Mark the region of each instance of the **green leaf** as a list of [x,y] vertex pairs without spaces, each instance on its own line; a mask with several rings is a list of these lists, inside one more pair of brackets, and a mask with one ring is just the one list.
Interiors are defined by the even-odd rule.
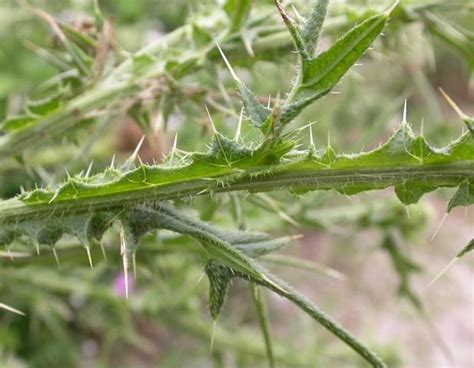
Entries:
[[450,212],[454,208],[460,206],[468,206],[474,204],[474,180],[465,180],[459,187],[454,195],[449,202],[447,211]]
[[29,115],[10,115],[12,116],[8,116],[5,120],[1,122],[0,127],[2,131],[9,132],[21,129],[35,121],[35,120],[36,119]]
[[305,23],[301,33],[306,45],[306,50],[311,57],[314,53],[319,42],[323,26],[324,21],[327,13],[327,9],[329,4],[329,0],[316,0],[313,7],[312,11],[310,15]]
[[467,254],[468,253],[474,250],[474,239],[471,239],[469,243],[457,254],[456,258],[460,258]]
[[382,14],[376,15],[364,21],[349,31],[327,50],[314,59],[303,59],[299,78],[288,98],[287,103],[282,110],[282,121],[286,122],[290,121],[298,115],[306,106],[330,92],[347,72],[352,65],[363,55],[375,39],[382,31],[388,19],[389,13],[387,12]]
[[41,116],[46,115],[59,108],[61,104],[61,100],[63,93],[62,91],[58,91],[58,92],[39,100],[29,100],[26,105],[27,111],[32,114]]
[[271,110],[260,103],[257,98],[251,91],[238,77],[227,58],[223,52],[219,45],[217,45],[219,51],[231,75],[235,82],[241,98],[246,113],[252,125],[258,128],[261,128],[269,117],[271,113]]
[[211,316],[213,320],[217,320],[219,316],[226,298],[230,283],[233,277],[234,277],[230,268],[220,265],[214,261],[209,261],[205,267],[205,271],[208,277],[209,281],[209,311]]
[[442,18],[429,11],[422,12],[421,17],[427,25],[427,28],[434,34],[458,50],[466,57],[471,73],[474,73],[474,43],[472,37],[469,37],[468,32],[457,28]]
[[297,24],[284,9],[279,0],[276,0],[275,3],[280,14],[292,38],[296,48],[298,52],[302,58],[309,58],[310,56],[307,49],[307,43],[303,36],[299,27]]
[[252,2],[251,0],[226,0],[223,7],[225,11],[228,15],[231,21],[230,33],[236,31],[240,29],[245,21],[249,13],[251,8]]
[[399,277],[399,294],[404,297],[408,298],[418,310],[422,311],[422,304],[420,299],[413,290],[410,283],[410,277],[412,273],[417,273],[422,271],[422,268],[405,254],[400,248],[393,237],[393,236],[387,234],[384,239],[381,246],[388,254]]

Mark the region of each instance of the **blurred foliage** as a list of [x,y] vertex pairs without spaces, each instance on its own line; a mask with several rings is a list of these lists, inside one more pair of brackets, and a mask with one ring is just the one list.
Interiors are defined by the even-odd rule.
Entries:
[[[122,367],[139,366],[182,367],[267,367],[265,346],[259,331],[254,306],[241,300],[250,300],[249,291],[240,281],[231,289],[230,300],[216,330],[213,351],[209,354],[208,347],[213,331],[206,309],[207,281],[202,280],[202,261],[191,240],[162,231],[148,236],[140,244],[141,251],[137,255],[137,277],[129,300],[125,300],[119,255],[119,240],[116,228],[106,232],[104,243],[107,262],[97,261],[104,256],[97,245],[91,249],[96,268],[90,271],[83,247],[70,238],[63,238],[58,248],[59,268],[46,246],[37,257],[28,246],[18,243],[0,254],[0,301],[24,312],[26,317],[0,311],[0,367]],[[448,2],[418,0],[401,2],[408,9],[426,6],[442,22],[433,26],[433,18],[420,11],[412,21],[410,11],[398,12],[374,47],[346,77],[333,93],[305,110],[294,124],[300,126],[312,121],[316,148],[326,147],[328,138],[339,151],[356,152],[377,146],[400,121],[404,101],[408,100],[408,116],[416,131],[422,128],[429,140],[439,145],[448,143],[462,128],[437,91],[440,85],[466,110],[472,109],[472,31],[468,30],[474,22],[474,9],[470,1]],[[357,250],[357,244],[351,244],[352,235],[360,229],[374,231],[373,249],[390,259],[399,281],[399,293],[418,307],[422,305],[409,283],[421,269],[411,257],[408,244],[416,244],[431,214],[430,207],[423,204],[406,207],[375,194],[358,197],[355,204],[334,193],[313,193],[300,200],[283,193],[271,195],[251,194],[242,202],[231,195],[192,199],[195,215],[222,226],[268,231],[275,235],[304,232],[307,237],[331,233]],[[116,162],[123,162],[134,148],[142,133],[131,118],[120,117],[104,121],[79,133],[76,140],[89,142],[89,150],[65,138],[55,146],[44,144],[25,159],[14,158],[3,161],[0,170],[0,198],[11,198],[21,190],[60,182],[65,176],[82,172],[93,159],[93,173],[102,171],[116,152]],[[172,146],[175,133],[179,130],[179,146],[188,150],[202,149],[211,132],[202,104],[209,104],[218,130],[232,135],[240,107],[233,81],[221,63],[214,62],[180,80],[176,91],[163,101],[153,101],[157,114],[153,119],[163,118],[165,127],[146,145],[142,160],[159,162]],[[30,49],[32,44],[58,50],[58,42],[46,25],[19,1],[0,0],[0,118],[19,111],[27,96],[38,92],[37,87],[55,74],[55,69]],[[186,23],[189,19],[215,5],[214,1],[180,0],[104,0],[100,2],[103,15],[111,17],[118,45],[123,53],[135,51]],[[280,300],[265,294],[269,303],[269,317],[278,331],[280,317],[293,326],[275,333],[274,351],[277,367],[331,366],[365,366],[350,351],[316,329],[308,328],[308,317],[281,316]],[[238,74],[263,102],[275,91],[284,93],[293,73],[293,55],[279,52],[279,47],[265,49],[259,54],[257,43],[255,59],[241,51],[234,59]],[[335,1],[331,5],[322,41],[323,47],[354,23],[386,5],[383,0]],[[70,24],[93,21],[91,0],[28,0],[29,4],[41,9]],[[372,344],[391,368],[404,366],[397,341],[380,347],[374,336]],[[470,42],[440,37],[435,26],[460,28]],[[334,269],[312,261],[311,276],[324,280]],[[293,268],[308,269],[303,265],[262,260],[280,272]],[[306,14],[308,5],[306,1],[294,1],[300,14]],[[244,125],[242,132],[243,139],[251,140],[256,133]],[[335,249],[336,258],[343,258],[347,251]],[[276,15],[273,27],[282,27]],[[272,1],[261,1],[272,10]],[[294,252],[285,253],[290,260]],[[177,205],[189,204],[184,200]]]

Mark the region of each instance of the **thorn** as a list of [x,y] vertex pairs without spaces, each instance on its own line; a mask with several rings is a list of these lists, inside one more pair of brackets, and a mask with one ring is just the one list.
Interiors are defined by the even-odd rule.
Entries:
[[206,104],[205,107],[209,121],[210,123],[214,134],[217,134],[218,133],[215,125],[211,115],[207,106]]
[[315,147],[314,140],[313,136],[312,125],[309,125],[310,140],[310,144],[311,148],[314,148]]
[[212,327],[211,337],[210,344],[209,355],[213,354],[212,353],[214,344],[215,336],[217,321],[215,320],[213,320]]
[[271,94],[269,94],[267,104],[267,108],[270,109],[271,107]]
[[440,278],[456,263],[459,258],[457,257],[455,257],[435,276],[429,284],[428,283],[427,289],[431,288],[434,283]]
[[60,263],[58,255],[55,247],[53,245],[52,248],[52,252],[56,262],[57,266],[60,267]]
[[107,257],[106,253],[105,248],[102,241],[99,242],[101,250],[104,260],[105,261],[107,262]]
[[237,142],[240,140],[241,130],[242,123],[243,119],[244,109],[242,108],[240,112],[237,129],[236,132],[234,140]]
[[398,6],[399,2],[399,0],[397,0],[383,13],[387,16],[391,15],[391,14],[396,7]]
[[247,52],[251,58],[255,58],[255,55],[254,50],[253,50],[251,41],[249,37],[244,37],[246,36],[242,35],[241,38],[245,48]]
[[443,96],[451,106],[453,109],[459,116],[462,119],[468,118],[468,117],[459,107],[441,87],[439,87],[439,89]]
[[87,245],[85,245],[85,247],[88,259],[89,264],[91,269],[94,269],[93,265],[92,260],[90,249],[90,247],[87,243]]
[[136,252],[134,252],[132,256],[132,263],[133,277],[135,281],[137,279],[137,275],[136,268],[137,270],[136,263]]
[[[465,123],[470,132],[474,134],[473,122],[473,118],[472,118],[465,114],[453,100],[448,96],[444,90],[440,87],[439,89],[445,98],[454,110],[458,115]],[[463,128],[463,135],[464,133],[464,126]]]
[[266,282],[276,289],[280,291],[286,295],[288,292],[277,284],[267,276],[265,274],[261,273],[260,274],[260,278],[261,276],[262,280]]
[[300,14],[294,5],[295,4],[291,4],[291,5],[293,12],[295,15],[299,23],[304,23],[305,21],[304,17]]
[[56,190],[51,198],[48,203],[49,204],[50,204],[56,199],[59,194],[59,190]]
[[7,253],[10,259],[10,261],[12,261],[13,263],[14,259],[10,251],[10,246],[7,246],[6,249],[7,249]]
[[130,157],[129,160],[133,162],[138,155],[138,153],[145,139],[145,135],[143,135],[136,147],[133,153]]
[[410,210],[408,206],[405,206],[405,209],[408,220],[411,221],[411,215]]
[[196,288],[200,283],[204,277],[205,276],[205,272],[202,272],[195,285]]
[[20,190],[21,194],[24,194],[26,191],[22,185],[20,185]]
[[120,252],[122,259],[123,271],[124,275],[125,287],[125,294],[127,300],[128,298],[128,261],[126,245],[125,236],[125,231],[123,225],[120,228]]
[[406,124],[408,123],[407,120],[407,100],[405,99],[404,103],[403,116],[402,120],[402,124]]
[[304,238],[304,234],[297,234],[289,236],[289,239],[292,240],[298,240]]
[[114,154],[111,161],[110,168],[113,169],[114,168],[115,160],[115,154]]
[[330,131],[328,131],[327,138],[327,144],[328,148],[331,147]]
[[432,242],[434,240],[438,233],[445,221],[448,215],[448,213],[445,213],[445,214],[437,227],[435,231],[430,240]]
[[25,313],[21,311],[3,303],[0,303],[0,309],[3,309],[22,316],[25,316]]
[[87,169],[85,176],[87,178],[89,177],[93,164],[93,160],[92,159]]
[[40,249],[39,244],[36,240],[34,243],[37,255],[39,256],[40,254]]
[[125,294],[127,300],[129,295],[128,288],[128,260],[126,254],[123,254],[122,257],[123,267],[125,286]]
[[170,159],[169,160],[171,164],[174,161],[175,153],[177,149],[177,145],[178,133],[176,132],[174,139],[174,140],[170,155]]
[[223,60],[227,67],[231,75],[234,80],[240,82],[240,80],[230,64],[227,58],[223,52],[219,44],[216,41],[216,45],[223,59]]
[[137,159],[139,163],[139,165],[143,167],[144,165],[144,164],[140,156],[141,155],[137,155]]

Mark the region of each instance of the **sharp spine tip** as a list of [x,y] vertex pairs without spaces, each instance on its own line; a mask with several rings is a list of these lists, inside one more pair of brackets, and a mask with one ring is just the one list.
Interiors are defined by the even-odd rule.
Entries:
[[206,104],[205,106],[206,112],[210,123],[214,134],[217,134],[218,132],[214,123],[213,119],[207,106]]
[[402,123],[403,125],[408,123],[407,120],[407,99],[405,99],[404,104],[403,114]]
[[242,108],[240,112],[237,129],[236,132],[234,141],[235,140],[237,143],[240,139],[241,131],[241,129],[243,118],[244,109]]
[[236,81],[240,82],[240,80],[235,72],[220,46],[216,41],[216,45],[220,53],[222,58],[228,69],[231,74],[232,78]]
[[90,268],[93,269],[94,269],[94,268],[93,264],[90,250],[90,246],[88,245],[85,246],[86,251],[89,264]]

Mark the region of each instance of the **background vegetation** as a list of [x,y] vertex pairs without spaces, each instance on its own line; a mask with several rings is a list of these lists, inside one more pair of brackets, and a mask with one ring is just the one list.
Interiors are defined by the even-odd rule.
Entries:
[[[73,236],[63,236],[53,249],[41,243],[39,256],[28,239],[18,239],[0,250],[0,304],[23,312],[24,316],[0,309],[0,367],[264,367],[270,365],[262,314],[268,314],[275,366],[285,367],[367,366],[353,351],[280,296],[237,278],[232,284],[227,301],[213,332],[213,322],[207,310],[209,281],[204,275],[205,256],[195,248],[195,239],[165,230],[153,231],[140,240],[134,277],[129,276],[128,289],[122,269],[120,230],[117,226],[106,230],[101,242],[90,247],[93,270],[83,247]],[[138,152],[141,162],[172,164],[191,151],[206,151],[214,131],[204,106],[208,106],[216,130],[229,137],[234,136],[242,104],[233,79],[206,30],[228,26],[223,5],[230,7],[242,2],[134,0],[100,0],[100,12],[90,0],[61,1],[47,0],[16,1],[0,0],[0,118],[22,114],[61,82],[59,106],[66,106],[125,60],[133,60],[134,74],[149,71],[150,61],[133,53],[156,42],[166,49],[164,53],[175,74],[147,76],[138,89],[122,92],[58,135],[39,132],[9,142],[9,128],[3,122],[0,145],[0,198],[7,200],[36,188],[53,188],[79,173],[99,174],[111,166],[127,165],[142,136],[146,137]],[[416,204],[403,205],[390,189],[366,192],[349,197],[335,191],[250,193],[225,193],[176,199],[174,205],[193,217],[225,229],[261,231],[292,245],[262,258],[262,264],[296,287],[379,354],[390,367],[471,367],[474,363],[472,349],[474,340],[472,280],[472,258],[464,257],[428,289],[428,284],[473,237],[473,206],[455,208],[446,216],[446,206],[456,190],[443,188],[426,195]],[[441,87],[466,115],[474,115],[472,72],[474,64],[473,36],[474,8],[472,1],[406,1],[396,8],[382,34],[330,94],[308,106],[290,125],[290,132],[305,127],[296,142],[323,152],[329,144],[337,153],[355,153],[379,147],[401,123],[406,100],[406,118],[415,132],[422,132],[428,141],[439,148],[448,145],[467,128],[437,88]],[[265,105],[270,95],[272,107],[285,97],[293,80],[296,56],[291,38],[273,1],[254,1],[247,23],[237,25],[239,38],[222,41],[222,47],[237,74]],[[325,49],[356,24],[374,14],[380,14],[391,5],[382,0],[334,1],[330,3],[319,47]],[[284,6],[293,17],[310,14],[310,1],[294,1]],[[259,131],[245,119],[240,137],[248,143],[260,139]],[[173,35],[186,27],[192,30],[174,43]],[[55,124],[74,120],[74,109]],[[314,141],[310,141],[307,124],[311,122]],[[467,179],[472,181],[472,164]]]

